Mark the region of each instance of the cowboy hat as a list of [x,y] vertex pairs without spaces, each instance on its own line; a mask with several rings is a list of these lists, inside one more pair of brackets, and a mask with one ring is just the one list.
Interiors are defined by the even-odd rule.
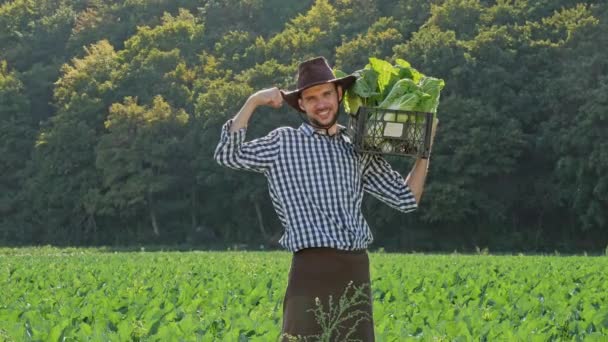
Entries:
[[356,79],[356,76],[350,75],[340,78],[336,78],[326,59],[323,57],[317,57],[305,61],[299,64],[297,82],[297,89],[290,91],[281,90],[282,97],[288,104],[300,112],[304,112],[299,105],[298,100],[302,91],[306,89],[317,85],[329,83],[334,83],[342,86],[343,92],[355,83]]

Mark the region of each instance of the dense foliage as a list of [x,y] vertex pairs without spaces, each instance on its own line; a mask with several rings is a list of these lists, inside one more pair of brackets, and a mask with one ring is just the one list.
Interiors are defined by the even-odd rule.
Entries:
[[[439,107],[440,128],[435,142],[428,182],[419,212],[403,215],[372,199],[366,200],[364,209],[376,237],[375,245],[389,249],[428,250],[472,250],[477,246],[498,250],[602,250],[608,242],[608,135],[608,55],[608,4],[590,0],[515,1],[449,0],[323,0],[293,1],[229,0],[91,1],[9,0],[0,3],[0,244],[104,244],[163,243],[196,244],[247,243],[251,246],[276,244],[282,229],[271,205],[263,177],[222,169],[211,160],[222,123],[232,116],[254,90],[274,86],[292,89],[297,62],[321,54],[339,69],[350,73],[364,66],[371,55],[394,63],[402,57],[415,68],[446,81]],[[300,117],[286,106],[280,110],[261,110],[252,119],[248,138],[259,136],[280,125],[299,125]],[[409,170],[411,160],[395,158],[390,161],[403,173]]]
[[[162,252],[102,253],[92,250],[72,249],[0,249],[0,341],[40,340],[45,341],[79,340],[162,341],[170,340],[205,341],[273,341],[279,336],[283,298],[290,258],[289,253],[229,252]],[[563,341],[568,340],[605,341],[608,336],[608,275],[604,271],[608,266],[608,258],[602,257],[416,255],[372,253],[370,257],[377,341],[513,341],[522,340]]]

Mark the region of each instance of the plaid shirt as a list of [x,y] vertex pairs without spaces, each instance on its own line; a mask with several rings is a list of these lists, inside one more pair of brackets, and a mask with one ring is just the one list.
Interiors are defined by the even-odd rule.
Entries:
[[334,137],[317,132],[311,125],[304,123],[297,129],[286,127],[277,128],[263,137],[245,143],[246,128],[234,132],[229,131],[233,120],[228,120],[222,129],[221,138],[214,155],[215,160],[221,165],[235,169],[259,172],[266,176],[273,205],[285,229],[279,243],[291,252],[312,247],[330,247],[345,250],[365,249],[374,240],[361,208],[364,190],[396,209],[407,213],[417,208],[415,198],[401,175],[392,169],[386,160],[378,155],[356,153],[342,125]]

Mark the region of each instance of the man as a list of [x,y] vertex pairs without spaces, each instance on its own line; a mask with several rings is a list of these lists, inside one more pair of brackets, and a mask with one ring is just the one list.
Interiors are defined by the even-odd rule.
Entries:
[[[416,209],[422,193],[429,161],[425,159],[418,159],[406,179],[393,170],[381,156],[356,153],[344,127],[337,124],[338,110],[344,91],[356,81],[354,76],[336,78],[324,57],[318,57],[301,63],[298,70],[297,90],[287,92],[274,88],[261,90],[250,96],[236,116],[223,126],[221,138],[214,157],[222,165],[236,169],[260,172],[266,176],[273,205],[285,229],[280,244],[293,253],[293,257],[283,307],[283,319],[282,336],[318,338],[323,332],[314,311],[317,299],[327,312],[330,295],[335,306],[348,288],[365,288],[365,300],[346,311],[341,322],[332,333],[331,340],[356,339],[366,341],[374,341],[368,254],[365,250],[372,240],[372,235],[361,211],[363,192],[367,191],[394,208],[406,212]],[[298,128],[280,127],[261,138],[245,142],[246,127],[255,109],[261,106],[280,108],[284,102],[306,114],[308,121]]]

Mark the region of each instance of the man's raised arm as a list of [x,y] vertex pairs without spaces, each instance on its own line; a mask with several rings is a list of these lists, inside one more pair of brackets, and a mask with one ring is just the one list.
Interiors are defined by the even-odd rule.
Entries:
[[249,97],[243,106],[234,118],[229,132],[237,132],[239,129],[247,127],[250,118],[257,107],[265,105],[275,108],[280,108],[283,103],[283,99],[279,89],[277,87],[261,90],[255,93]]
[[258,106],[269,106],[275,108],[281,107],[283,100],[280,92],[276,87],[259,91],[249,97],[246,102],[234,118],[227,121],[222,128],[220,140],[214,154],[214,158],[220,165],[240,170],[245,170],[259,172],[265,172],[270,169],[279,152],[280,142],[280,130],[276,129],[263,137],[246,142],[245,139],[247,125],[252,114]]

